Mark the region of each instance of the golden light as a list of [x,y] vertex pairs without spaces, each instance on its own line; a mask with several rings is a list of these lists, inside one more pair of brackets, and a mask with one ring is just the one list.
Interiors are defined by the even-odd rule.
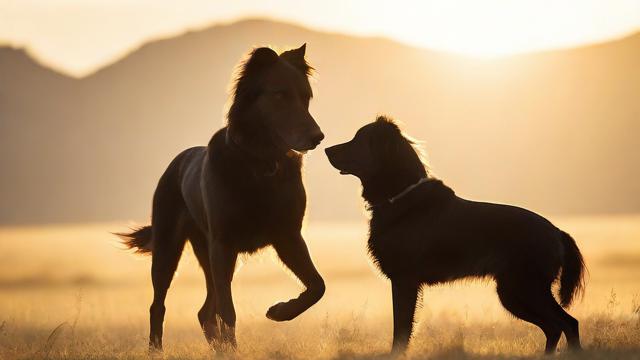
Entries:
[[292,23],[317,30],[369,36],[380,36],[421,47],[482,57],[490,57],[525,52],[577,46],[624,36],[640,29],[640,2],[635,0],[566,0],[560,1],[538,0],[400,0],[393,1],[371,0],[304,2],[289,0],[228,2],[201,0],[186,0],[179,3],[144,0],[133,2],[114,1],[110,2],[71,0],[60,0],[49,3],[32,1],[0,3],[0,42],[26,47],[41,61],[63,71],[79,75],[85,74],[105,65],[151,39],[174,36],[188,30],[205,28],[218,23],[227,23],[249,17],[270,19]]
[[518,53],[576,46],[626,35],[637,29],[640,23],[640,3],[621,1],[615,4],[626,7],[627,11],[618,11],[613,14],[611,4],[595,0],[554,2],[546,1],[519,1],[485,0],[483,1],[428,1],[418,2],[406,1],[404,9],[399,14],[397,9],[389,8],[386,14],[382,11],[375,15],[383,21],[374,32],[386,35],[413,45],[479,57],[492,57]]

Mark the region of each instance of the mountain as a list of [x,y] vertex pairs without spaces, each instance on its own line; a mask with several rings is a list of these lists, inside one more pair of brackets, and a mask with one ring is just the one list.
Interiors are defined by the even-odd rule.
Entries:
[[[402,45],[386,39],[354,37],[314,31],[292,25],[262,20],[246,20],[151,42],[85,78],[71,78],[37,63],[24,50],[6,47],[0,49],[0,224],[23,224],[144,219],[149,217],[151,198],[157,180],[174,155],[186,147],[206,143],[213,132],[223,125],[228,88],[234,67],[252,46],[274,45],[283,50],[307,42],[307,58],[317,70],[313,84],[315,96],[310,109],[327,136],[323,146],[349,140],[357,128],[383,112],[401,120],[407,133],[423,141],[432,171],[463,196],[481,200],[507,202],[551,214],[626,213],[640,210],[640,34],[606,43],[578,48],[513,56],[491,60],[476,60]],[[305,167],[310,220],[361,220],[363,215],[358,182],[331,169],[321,150],[308,154]]]

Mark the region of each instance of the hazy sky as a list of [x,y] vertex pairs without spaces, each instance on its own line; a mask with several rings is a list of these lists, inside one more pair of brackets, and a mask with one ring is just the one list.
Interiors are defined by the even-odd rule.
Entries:
[[326,0],[311,2],[291,0],[268,1],[262,0],[230,1],[194,0],[169,1],[147,0],[0,0],[0,42],[27,47],[42,61],[70,73],[83,74],[103,65],[149,39],[176,34],[188,29],[199,28],[215,23],[232,21],[245,17],[266,17],[294,22],[318,29],[366,35],[381,35],[415,45],[478,56],[492,56],[576,45],[619,37],[640,29],[640,0],[426,0],[364,1]]

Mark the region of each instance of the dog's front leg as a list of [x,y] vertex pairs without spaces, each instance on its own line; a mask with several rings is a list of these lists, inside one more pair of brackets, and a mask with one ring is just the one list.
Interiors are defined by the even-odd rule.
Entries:
[[408,345],[412,332],[416,305],[419,289],[419,283],[402,279],[392,279],[393,322],[393,338],[392,353],[401,353],[405,351]]
[[218,339],[214,339],[214,348],[224,351],[233,350],[237,347],[235,335],[235,331],[236,315],[233,303],[231,289],[231,285],[237,257],[237,252],[227,247],[220,241],[214,239],[211,243],[209,254],[215,293],[217,315],[221,320],[219,325],[220,331],[220,335]]
[[269,319],[276,321],[285,321],[290,320],[296,317],[313,305],[322,297],[325,291],[325,285],[323,279],[317,271],[313,263],[309,254],[308,249],[301,235],[297,234],[291,239],[287,239],[274,243],[274,247],[279,257],[282,261],[300,280],[306,288],[297,298],[276,304],[269,309],[266,315]]

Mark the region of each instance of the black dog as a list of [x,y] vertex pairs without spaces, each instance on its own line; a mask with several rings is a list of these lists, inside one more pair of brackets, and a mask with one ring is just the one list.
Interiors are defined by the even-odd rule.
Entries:
[[251,252],[272,244],[282,262],[308,287],[298,298],[271,306],[266,317],[276,321],[291,320],[313,305],[323,296],[325,288],[323,280],[315,268],[300,232],[306,205],[306,197],[301,175],[302,152],[315,148],[324,136],[308,110],[312,93],[308,78],[311,68],[305,60],[305,44],[298,49],[287,51],[279,55],[269,48],[256,48],[242,66],[236,82],[227,126],[214,134],[208,145],[185,150],[174,159],[160,179],[153,198],[152,225],[143,227],[129,234],[123,234],[126,244],[141,253],[152,253],[152,276],[154,299],[150,309],[150,349],[161,349],[166,294],[179,261],[185,243],[188,238],[206,277],[207,296],[204,304],[197,315],[207,340],[217,349],[227,350],[236,348],[235,331],[236,316],[232,300],[231,283],[238,253]]
[[580,348],[578,321],[565,312],[552,296],[551,287],[561,270],[559,295],[562,306],[568,306],[576,294],[583,290],[583,258],[573,239],[544,218],[527,210],[511,206],[470,201],[457,197],[451,189],[438,180],[429,177],[411,141],[404,137],[396,124],[385,117],[379,117],[376,121],[361,128],[351,141],[325,149],[331,164],[343,174],[353,174],[361,180],[365,199],[371,212],[369,251],[375,262],[392,283],[394,326],[393,351],[405,351],[413,328],[415,306],[421,286],[447,282],[467,277],[493,277],[497,283],[497,292],[503,306],[515,316],[540,327],[546,336],[546,352],[554,352],[563,331],[572,350]]

